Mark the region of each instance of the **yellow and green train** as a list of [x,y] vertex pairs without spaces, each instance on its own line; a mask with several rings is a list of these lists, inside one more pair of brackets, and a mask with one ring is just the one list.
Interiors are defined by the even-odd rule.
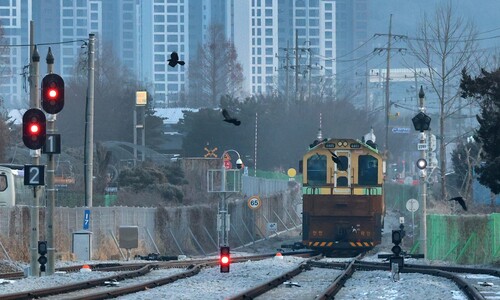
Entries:
[[302,244],[307,248],[317,250],[327,254],[336,253],[347,253],[354,254],[368,251],[381,242],[385,211],[383,186],[385,167],[382,154],[376,149],[376,145],[369,141],[365,143],[359,140],[347,139],[328,139],[315,143],[304,156],[300,163],[303,176],[303,229]]

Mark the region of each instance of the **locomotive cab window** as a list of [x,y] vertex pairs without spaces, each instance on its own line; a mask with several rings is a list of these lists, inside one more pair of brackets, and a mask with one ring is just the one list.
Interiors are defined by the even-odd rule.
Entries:
[[348,157],[346,156],[338,156],[339,162],[340,163],[336,163],[337,167],[337,170],[341,171],[345,171],[347,170],[349,165],[348,162]]
[[358,162],[359,167],[358,174],[358,184],[363,185],[377,185],[378,181],[378,160],[374,157],[370,155],[360,155]]
[[319,185],[326,184],[327,166],[326,156],[322,155],[314,155],[307,160],[307,173],[308,183],[311,185]]

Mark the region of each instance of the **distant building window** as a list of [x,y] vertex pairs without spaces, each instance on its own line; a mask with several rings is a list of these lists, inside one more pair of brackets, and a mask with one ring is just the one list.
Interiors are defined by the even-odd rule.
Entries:
[[157,13],[163,13],[164,11],[164,6],[162,5],[155,5],[154,8],[154,12]]
[[178,32],[179,28],[177,25],[168,25],[167,28],[167,32],[171,33],[175,33]]
[[168,35],[167,38],[167,42],[172,43],[177,43],[179,39],[178,40],[178,35],[172,34],[173,35]]
[[63,26],[69,26],[67,27],[73,26],[73,19],[66,18],[64,19],[63,20]]
[[178,7],[174,5],[168,5],[167,8],[167,12],[170,13],[177,13],[178,11]]
[[162,34],[155,34],[155,35],[154,39],[155,43],[161,43],[165,42],[165,36]]
[[301,27],[306,25],[306,20],[304,19],[296,19],[296,26],[301,26]]
[[154,69],[155,72],[164,72],[165,70],[165,66],[162,62],[162,64],[155,64]]

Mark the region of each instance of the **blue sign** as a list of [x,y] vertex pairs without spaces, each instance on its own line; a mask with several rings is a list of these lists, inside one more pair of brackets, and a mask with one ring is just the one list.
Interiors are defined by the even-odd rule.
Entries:
[[392,128],[392,133],[402,133],[406,134],[410,133],[410,128],[406,127],[396,127]]
[[89,229],[90,217],[90,210],[86,209],[84,212],[83,228],[84,230],[88,230]]

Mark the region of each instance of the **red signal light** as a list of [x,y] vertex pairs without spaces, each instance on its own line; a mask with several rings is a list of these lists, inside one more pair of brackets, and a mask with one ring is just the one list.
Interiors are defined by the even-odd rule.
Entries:
[[230,269],[230,248],[226,246],[222,246],[221,248],[220,246],[220,257],[219,261],[220,263],[220,272],[223,273],[228,273]]
[[57,114],[63,109],[64,105],[64,81],[61,76],[52,73],[45,76],[42,81],[42,106],[45,111],[50,114]]
[[45,114],[39,109],[34,108],[26,111],[23,116],[23,141],[26,146],[30,149],[36,150],[41,148],[45,144],[46,134],[46,121]]
[[56,98],[58,94],[56,89],[50,89],[48,93],[49,98]]
[[30,127],[30,132],[34,134],[38,133],[40,129],[39,125],[37,124],[32,124]]
[[222,257],[221,258],[221,264],[228,264],[229,262],[229,258],[228,256],[224,256]]

